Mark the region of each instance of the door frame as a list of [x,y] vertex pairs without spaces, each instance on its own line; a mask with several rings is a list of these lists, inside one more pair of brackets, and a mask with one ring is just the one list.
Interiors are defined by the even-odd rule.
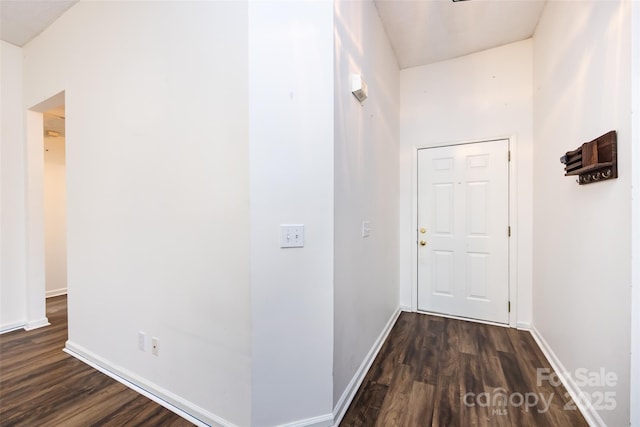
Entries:
[[[511,304],[511,310],[509,314],[508,327],[517,328],[518,311],[517,250],[518,245],[517,206],[517,175],[516,170],[517,158],[517,141],[516,134],[507,136],[499,136],[467,140],[415,145],[412,147],[411,172],[411,195],[412,199],[411,206],[411,221],[410,240],[413,246],[411,253],[411,310],[417,313],[418,265],[418,248],[416,239],[418,226],[418,190],[417,186],[418,174],[418,151],[424,149],[487,142],[507,139],[511,160],[508,165],[508,201],[509,211],[508,216],[511,233],[508,246],[509,292],[509,300]],[[482,323],[494,323],[476,320]],[[496,323],[496,325],[505,326],[505,325]]]
[[66,104],[64,90],[27,109],[25,113],[25,132],[26,200],[26,248],[26,323],[23,329],[28,330],[50,325],[46,314],[46,288],[44,218],[44,154],[43,113],[48,110]]

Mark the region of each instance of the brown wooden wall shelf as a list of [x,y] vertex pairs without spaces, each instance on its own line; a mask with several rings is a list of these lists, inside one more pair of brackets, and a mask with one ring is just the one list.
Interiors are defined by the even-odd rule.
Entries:
[[618,177],[617,162],[617,135],[616,131],[611,131],[585,144],[575,150],[567,152],[560,160],[565,164],[565,176],[579,175],[577,181],[580,185],[612,179]]

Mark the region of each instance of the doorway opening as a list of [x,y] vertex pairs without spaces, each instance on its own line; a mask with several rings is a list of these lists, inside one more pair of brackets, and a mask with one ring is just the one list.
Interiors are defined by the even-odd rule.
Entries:
[[[64,285],[52,283],[52,290],[66,293],[66,225],[63,232],[58,228],[45,227],[45,194],[45,187],[49,187],[50,181],[45,182],[45,155],[54,154],[52,140],[46,142],[50,152],[45,151],[45,139],[56,138],[66,134],[66,127],[64,119],[65,93],[63,91],[33,106],[26,111],[26,204],[27,212],[26,244],[27,248],[26,269],[26,330],[49,325],[46,309],[46,299],[47,295],[46,278],[48,272],[46,266],[46,258],[53,260],[63,258],[62,266],[57,266],[57,275],[64,271]],[[65,244],[46,255],[46,245],[45,228],[62,236]],[[66,183],[58,181],[57,188],[66,188]],[[48,111],[48,116],[55,116],[54,118],[45,120],[45,115]],[[59,144],[57,143],[55,153],[60,154]],[[45,121],[51,126],[45,130]],[[66,206],[66,201],[62,201],[62,207]],[[57,122],[55,129],[51,122]],[[52,192],[47,191],[47,199]],[[58,167],[58,176],[60,176],[60,167]],[[66,219],[66,208],[63,211]],[[62,158],[66,158],[66,150]]]
[[44,162],[43,176],[44,216],[45,281],[46,298],[66,295],[67,289],[66,193],[65,116],[65,109],[62,105],[43,112]]

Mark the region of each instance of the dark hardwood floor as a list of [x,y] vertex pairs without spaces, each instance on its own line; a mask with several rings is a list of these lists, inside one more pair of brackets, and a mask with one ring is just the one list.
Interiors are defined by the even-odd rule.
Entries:
[[578,410],[572,409],[573,404],[563,387],[554,387],[547,381],[538,381],[537,368],[551,368],[548,362],[529,333],[512,329],[420,314],[402,312],[371,367],[340,425],[344,427],[358,426],[403,427],[418,426],[422,427],[515,426],[579,427],[588,425]]
[[67,338],[67,310],[66,295],[47,299],[47,313],[51,326],[26,332],[21,330],[0,335],[0,426],[62,426],[66,427],[107,426],[189,426],[193,425],[172,412],[61,351]]
[[[544,380],[538,385],[536,369],[551,367],[530,335],[523,331],[413,313],[402,313],[380,351],[340,425],[370,427],[424,427],[513,426],[586,427],[587,423],[578,411],[565,409],[572,404],[563,387],[554,387]],[[16,426],[192,426],[189,422],[61,351],[67,338],[66,296],[47,299],[47,313],[51,326],[27,332],[17,331],[0,335],[0,427]]]

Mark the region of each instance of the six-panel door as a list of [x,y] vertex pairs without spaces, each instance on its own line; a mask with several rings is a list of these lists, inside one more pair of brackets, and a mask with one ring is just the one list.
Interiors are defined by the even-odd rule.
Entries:
[[508,206],[509,188],[508,157],[508,139],[418,150],[418,228],[417,233],[418,267],[418,310],[508,324],[509,276]]

